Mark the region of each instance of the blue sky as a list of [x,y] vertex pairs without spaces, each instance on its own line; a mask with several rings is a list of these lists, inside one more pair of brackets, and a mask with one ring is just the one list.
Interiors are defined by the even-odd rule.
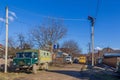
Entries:
[[[17,33],[21,32],[22,33],[27,34],[29,29],[39,25],[41,24],[44,18],[44,16],[48,16],[57,18],[72,19],[85,19],[83,20],[64,20],[64,22],[67,29],[68,27],[68,33],[65,38],[64,38],[59,42],[61,43],[66,40],[75,40],[79,45],[83,52],[84,53],[86,53],[88,50],[88,42],[90,42],[90,31],[91,33],[90,25],[89,21],[87,19],[88,15],[95,17],[96,17],[95,27],[95,48],[98,47],[104,48],[105,47],[120,48],[120,40],[119,36],[120,32],[120,0],[99,0],[99,4],[98,7],[99,7],[97,16],[96,16],[97,0],[0,0],[0,18],[4,18],[5,16],[5,6],[8,5],[9,11],[13,11],[16,15],[18,17],[14,17],[14,20],[12,21],[9,20],[9,36],[13,36],[15,38]],[[0,43],[3,43],[5,38],[5,26],[3,22],[0,22]]]

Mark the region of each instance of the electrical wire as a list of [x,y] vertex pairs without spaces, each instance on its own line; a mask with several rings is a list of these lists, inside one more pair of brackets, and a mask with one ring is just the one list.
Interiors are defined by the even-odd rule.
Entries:
[[[4,22],[1,22],[1,26],[0,27],[1,27],[0,32],[0,36],[1,36],[4,26],[3,27]],[[5,15],[6,14],[3,14],[3,18]]]
[[96,9],[95,18],[97,17],[99,10],[100,4],[100,0],[97,0],[97,5]]
[[35,16],[35,15],[40,17],[47,18],[55,19],[59,20],[72,21],[87,21],[87,19],[83,18],[85,19],[77,18],[63,18],[57,17],[47,16],[40,14],[28,11],[24,9],[18,8],[14,6],[11,6],[11,8],[22,10],[22,14],[23,12],[26,13],[26,12],[31,14]]
[[1,26],[0,32],[0,36],[1,36],[3,29],[3,23],[1,23],[1,24],[0,28]]

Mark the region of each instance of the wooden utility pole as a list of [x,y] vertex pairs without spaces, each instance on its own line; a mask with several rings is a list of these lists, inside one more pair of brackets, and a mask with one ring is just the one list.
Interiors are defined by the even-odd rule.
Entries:
[[91,23],[91,27],[92,31],[91,34],[92,46],[92,66],[94,66],[94,27],[95,19],[93,17],[89,16],[88,17],[88,21],[89,19]]
[[6,7],[6,21],[5,26],[6,24],[6,39],[5,46],[6,44],[5,49],[5,68],[4,73],[7,73],[7,63],[8,51],[8,7]]

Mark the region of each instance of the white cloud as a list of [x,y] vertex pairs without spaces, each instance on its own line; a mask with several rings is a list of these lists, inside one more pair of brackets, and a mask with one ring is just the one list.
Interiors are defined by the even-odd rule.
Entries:
[[112,48],[115,50],[120,50],[120,48]]
[[14,21],[14,17],[13,16],[9,16],[8,18],[10,21]]
[[[14,17],[10,16],[7,18],[11,21],[14,21]],[[0,17],[0,22],[5,22],[5,19]]]
[[17,18],[16,13],[11,11],[9,11],[10,14],[16,18]]
[[[10,21],[14,21],[16,17],[17,18],[16,14],[14,13],[16,12],[9,11],[9,15],[10,14],[8,18]],[[5,19],[0,17],[0,22],[5,22]]]
[[0,17],[0,21],[3,22],[5,22],[5,19]]
[[98,47],[96,47],[95,50],[102,50],[102,48]]

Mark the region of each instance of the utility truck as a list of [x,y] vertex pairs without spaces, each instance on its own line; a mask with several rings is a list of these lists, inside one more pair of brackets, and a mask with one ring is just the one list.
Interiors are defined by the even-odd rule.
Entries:
[[18,69],[19,70],[32,70],[33,73],[37,73],[38,68],[39,69],[43,69],[48,70],[48,65],[51,61],[52,63],[52,55],[49,51],[41,50],[23,50],[25,51],[18,52],[17,51],[16,56],[13,60],[13,64],[14,70]]

